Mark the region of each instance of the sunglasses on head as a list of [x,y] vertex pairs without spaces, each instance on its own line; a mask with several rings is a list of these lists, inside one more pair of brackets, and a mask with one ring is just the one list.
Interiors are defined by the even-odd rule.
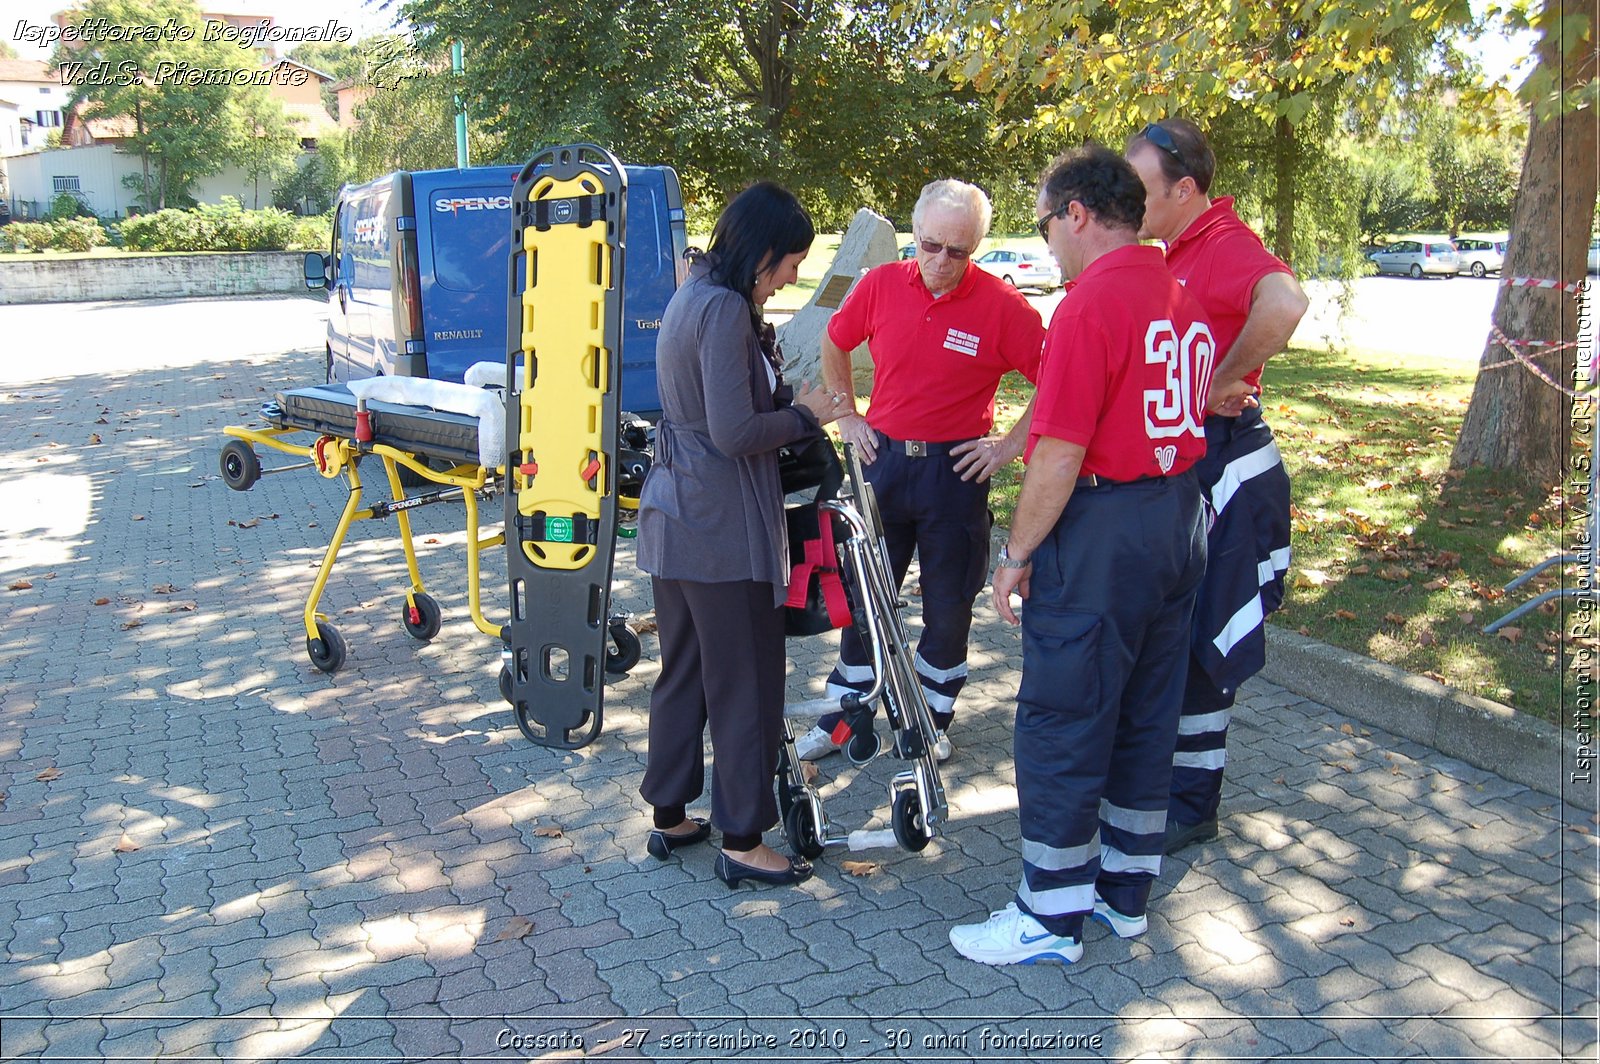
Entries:
[[919,238],[917,242],[921,250],[927,255],[937,257],[940,253],[944,253],[954,260],[966,260],[972,253],[973,249],[966,249],[929,240]]
[[1151,122],[1141,131],[1140,136],[1153,146],[1171,156],[1187,174],[1188,168],[1185,159],[1176,141],[1169,132],[1157,124]]

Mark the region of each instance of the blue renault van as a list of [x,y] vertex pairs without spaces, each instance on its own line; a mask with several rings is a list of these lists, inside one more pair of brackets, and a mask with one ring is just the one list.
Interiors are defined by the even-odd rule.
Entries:
[[[336,207],[330,255],[307,254],[307,287],[328,288],[327,377],[331,383],[383,374],[429,377],[460,382],[467,367],[478,361],[505,362],[512,190],[520,166],[391,173],[366,184],[342,188]],[[627,166],[627,227],[624,236],[622,409],[654,420],[661,412],[655,374],[656,341],[662,313],[680,281],[686,237],[680,186],[674,170],[663,166]]]

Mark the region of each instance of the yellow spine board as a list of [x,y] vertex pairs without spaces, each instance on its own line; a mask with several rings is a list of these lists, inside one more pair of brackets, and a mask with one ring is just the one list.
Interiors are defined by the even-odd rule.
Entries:
[[[533,477],[515,469],[518,512],[525,517],[545,513],[547,528],[580,514],[598,523],[603,499],[610,489],[605,480],[607,461],[603,451],[603,400],[609,388],[610,351],[605,347],[605,294],[612,286],[612,260],[604,221],[588,227],[556,226],[543,232],[530,225],[522,232],[528,279],[521,298],[522,397],[518,441],[523,460],[538,466]],[[590,544],[546,540],[521,544],[531,563],[547,569],[580,570],[596,555]],[[569,181],[539,180],[530,188],[529,201],[596,195],[604,188],[596,175],[583,174]],[[574,305],[587,305],[588,314],[580,316],[572,312]]]

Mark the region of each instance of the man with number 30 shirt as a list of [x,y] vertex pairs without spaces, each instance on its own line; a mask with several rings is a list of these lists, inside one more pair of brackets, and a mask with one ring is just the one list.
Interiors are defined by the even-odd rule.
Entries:
[[1014,749],[1024,869],[1014,902],[984,922],[952,928],[951,943],[963,955],[986,964],[1074,961],[1081,957],[1083,920],[1092,913],[1124,938],[1145,930],[1147,899],[1162,857],[1171,767],[1186,667],[1193,600],[1207,561],[1199,488],[1191,467],[1206,452],[1203,426],[1215,344],[1201,308],[1168,271],[1161,250],[1138,244],[1146,194],[1137,174],[1120,155],[1091,145],[1063,156],[1044,177],[1038,199],[1039,229],[1071,282],[1048,330],[1030,432],[1027,472],[1009,538],[993,578],[995,608],[1013,625],[1012,590],[1022,595],[1023,668],[1017,699]]

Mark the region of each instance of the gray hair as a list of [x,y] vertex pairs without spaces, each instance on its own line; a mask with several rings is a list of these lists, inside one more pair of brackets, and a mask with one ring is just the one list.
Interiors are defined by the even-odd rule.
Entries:
[[974,185],[954,179],[939,179],[924,185],[912,214],[913,231],[920,232],[921,222],[927,209],[947,208],[969,213],[977,223],[977,237],[980,241],[988,235],[992,219],[992,204],[983,190]]

